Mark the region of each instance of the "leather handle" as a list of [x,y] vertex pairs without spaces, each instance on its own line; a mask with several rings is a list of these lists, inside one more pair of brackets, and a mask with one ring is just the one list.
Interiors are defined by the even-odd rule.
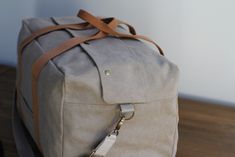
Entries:
[[[134,27],[127,23],[121,20],[117,19],[113,18],[115,17],[110,17],[110,19],[113,19],[117,21],[118,25],[122,25],[122,24],[128,27],[129,32],[133,35],[136,35],[136,31]],[[77,16],[84,20],[84,18],[82,17],[89,16],[91,17],[86,17],[88,18],[92,17],[89,15],[91,15],[90,13],[86,12],[86,11],[81,9],[78,13]],[[92,16],[96,18],[97,19],[101,19],[101,17],[96,17],[92,15]],[[100,28],[96,27],[97,28],[99,29]],[[103,31],[104,30],[100,29],[101,30]],[[94,24],[93,26],[95,26]],[[112,29],[111,27],[110,29]]]
[[98,29],[108,34],[118,37],[124,38],[137,39],[141,39],[149,42],[155,45],[159,51],[160,54],[164,56],[163,50],[161,49],[159,45],[152,40],[144,36],[140,35],[132,35],[128,34],[120,33],[115,30],[111,28],[105,23],[100,20],[96,17],[84,10],[80,10],[78,14],[79,17],[85,21],[89,23]]
[[[36,31],[37,32],[33,32],[30,36],[23,40],[23,41],[20,45],[18,51],[21,55],[22,53],[24,48],[35,39],[41,36],[51,32],[65,29],[80,30],[93,28],[88,22],[84,22],[84,23],[71,24],[57,25],[49,26]],[[125,23],[118,20],[117,19],[118,24],[124,24],[128,25],[129,29],[132,34],[135,33],[135,29],[131,26]],[[113,21],[114,18],[103,18],[99,20],[101,20],[105,23],[110,23],[108,22]]]
[[[42,152],[42,149],[39,140],[39,114],[38,112],[39,108],[38,104],[37,83],[39,75],[42,69],[47,62],[51,59],[55,57],[69,49],[77,45],[86,41],[88,41],[102,38],[106,36],[107,34],[101,31],[98,31],[100,32],[91,37],[83,38],[73,38],[63,43],[56,48],[52,49],[52,50],[47,52],[38,58],[36,62],[33,64],[32,71],[33,78],[32,81],[32,90],[33,106],[32,111],[33,109],[33,116],[36,139],[36,142],[41,152]],[[47,33],[59,30],[68,29],[72,29],[77,30],[93,28],[89,23],[85,22],[86,23],[71,24],[63,25],[51,26],[44,28],[32,33],[32,35],[26,38],[21,44],[18,50],[18,57],[19,71],[20,75],[18,80],[17,83],[17,90],[19,94],[19,91],[20,85],[22,78],[22,57],[23,49],[35,39]],[[115,29],[118,25],[123,24],[127,25],[130,31],[130,33],[135,34],[135,29],[131,26],[121,21],[117,20],[113,18],[106,18],[102,19],[99,20],[101,20],[105,23],[107,23],[111,28]]]
[[[32,67],[32,108],[34,127],[35,133],[36,143],[42,153],[43,153],[43,151],[40,142],[40,132],[39,123],[40,115],[38,93],[37,89],[38,81],[38,80],[40,73],[44,67],[49,61],[50,60],[72,48],[80,44],[88,41],[100,39],[108,35],[100,30],[99,32],[93,35],[94,36],[84,37],[82,38],[78,37],[72,38],[62,43],[57,47],[42,54],[34,63]],[[108,25],[112,28],[116,28],[118,24],[119,23],[115,20],[112,20]]]
[[[44,66],[48,63],[48,61],[76,46],[87,41],[100,39],[105,37],[108,35],[112,35],[117,37],[133,39],[140,39],[148,41],[152,43],[158,48],[159,52],[163,55],[163,51],[161,49],[155,42],[148,38],[143,36],[137,35],[136,34],[134,28],[128,24],[122,21],[112,18],[108,18],[107,21],[103,21],[100,19],[90,14],[83,10],[81,10],[78,15],[84,20],[87,21],[86,25],[83,27],[91,27],[90,24],[98,29],[98,32],[92,36],[88,37],[84,37],[82,38],[78,37],[72,38],[62,43],[57,47],[42,54],[34,63],[32,67],[32,109],[34,126],[36,142],[41,152],[43,151],[40,144],[40,130],[39,126],[40,112],[38,94],[37,88],[39,75]],[[46,28],[40,32],[38,33],[37,32],[30,37],[29,36],[28,41],[23,42],[20,49],[19,50],[19,55],[21,58],[22,52],[24,47],[29,44],[32,40],[48,32],[57,30],[62,29],[70,28],[71,29],[78,29],[77,26],[70,25],[66,26],[57,26],[59,27],[54,26],[50,28]],[[123,24],[127,26],[128,27],[131,34],[125,34],[117,32],[115,29],[119,24]],[[22,65],[20,63],[20,69],[22,69]],[[19,78],[19,85],[21,81],[21,78]],[[21,59],[20,57],[20,62],[22,62]]]

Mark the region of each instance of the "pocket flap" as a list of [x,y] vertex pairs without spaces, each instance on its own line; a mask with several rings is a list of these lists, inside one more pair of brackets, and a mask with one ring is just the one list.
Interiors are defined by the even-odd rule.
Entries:
[[[177,94],[177,88],[178,70],[176,66],[170,62],[164,57],[158,54],[158,52],[154,51],[141,41],[128,39],[122,39],[114,37],[108,37],[101,39],[87,42],[90,44],[81,43],[81,47],[85,50],[85,52],[89,55],[96,65],[100,77],[101,89],[102,96],[104,101],[109,104],[128,103],[143,103],[163,98],[166,98],[174,96]],[[56,22],[60,24],[64,24],[74,22],[73,20],[67,19],[63,19],[55,18]],[[83,32],[81,31],[77,31],[69,30],[70,33],[77,37]]]

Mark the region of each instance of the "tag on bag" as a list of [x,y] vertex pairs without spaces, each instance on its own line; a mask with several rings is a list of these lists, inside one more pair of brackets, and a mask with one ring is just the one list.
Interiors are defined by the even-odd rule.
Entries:
[[106,137],[97,147],[96,150],[92,153],[90,157],[102,157],[106,156],[106,155],[115,143],[116,141],[117,135],[115,134],[111,134],[107,136]]

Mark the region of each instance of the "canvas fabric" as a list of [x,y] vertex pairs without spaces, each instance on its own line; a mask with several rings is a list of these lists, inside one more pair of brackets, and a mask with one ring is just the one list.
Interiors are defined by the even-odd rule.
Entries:
[[[108,134],[112,127],[114,122],[119,118],[119,110],[118,105],[124,103],[132,103],[135,107],[135,115],[133,119],[125,123],[114,146],[106,157],[175,157],[178,138],[178,103],[177,98],[178,68],[165,57],[160,55],[154,50],[140,40],[124,39],[113,37],[104,37],[106,38],[83,43],[50,61],[43,69],[39,77],[38,88],[40,123],[39,122],[40,134],[40,142],[42,146],[42,150],[45,157],[86,157],[96,145],[101,140]],[[21,112],[22,118],[32,137],[35,138],[32,116],[32,88],[31,84],[32,76],[32,65],[39,56],[72,37],[89,36],[95,33],[97,29],[91,29],[87,30],[62,30],[49,33],[40,37],[32,42],[24,49],[22,59],[22,81],[20,85],[20,100],[17,104],[18,108]],[[37,18],[24,20],[22,26],[19,36],[19,44],[33,32],[48,26],[62,24],[68,24],[82,22],[76,17],[65,17],[61,18]],[[122,27],[119,31],[125,31]]]

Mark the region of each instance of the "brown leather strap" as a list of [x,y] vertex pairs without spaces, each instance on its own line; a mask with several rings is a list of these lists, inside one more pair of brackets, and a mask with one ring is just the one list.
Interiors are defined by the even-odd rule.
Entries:
[[150,42],[156,46],[159,51],[160,54],[164,56],[163,50],[162,50],[158,44],[157,44],[152,40],[147,37],[139,35],[133,35],[120,33],[113,29],[108,26],[103,22],[94,16],[84,10],[80,10],[78,14],[78,16],[82,19],[86,21],[95,27],[104,32],[111,35],[118,37],[125,38],[136,39],[140,39]]
[[[18,51],[19,52],[22,54],[24,48],[30,43],[37,38],[50,32],[56,31],[64,29],[80,30],[85,29],[93,28],[95,27],[91,27],[88,22],[83,22],[85,23],[69,24],[61,25],[49,26],[36,31],[37,32],[34,32],[21,43],[19,48]],[[124,24],[125,25],[129,28],[130,33],[134,35],[136,34],[134,27],[122,21],[118,20],[114,18],[102,18],[101,21],[104,21],[102,22],[107,23],[115,19],[116,20],[117,20],[118,25]],[[99,20],[101,19],[99,18],[98,18]]]
[[[22,78],[21,73],[22,75],[22,57],[23,49],[34,40],[39,37],[48,33],[51,32],[59,30],[66,29],[80,30],[85,29],[93,28],[95,27],[91,27],[88,22],[84,22],[84,23],[73,24],[59,25],[53,26],[49,26],[45,28],[38,30],[35,32],[34,32],[21,43],[18,50],[18,60],[19,74],[19,78],[16,85],[17,89],[17,93],[19,93],[19,88]],[[135,28],[130,25],[122,21],[118,20],[117,21],[118,25],[122,24],[126,25],[129,29],[130,33],[134,35],[136,33]],[[113,18],[98,18],[100,19],[104,22],[107,23],[115,19]]]
[[[22,78],[21,74],[22,72],[22,57],[23,49],[30,43],[35,39],[41,36],[50,32],[59,30],[64,29],[72,29],[76,30],[85,29],[91,28],[89,24],[90,23],[84,22],[86,23],[72,24],[62,25],[50,26],[42,29],[35,32],[30,36],[25,39],[21,44],[18,51],[20,53],[18,54],[19,60],[18,59],[19,67],[19,71],[20,69],[19,76],[17,86],[18,94],[19,92],[19,86],[21,82]],[[124,24],[125,26],[126,24],[129,29],[130,33],[134,34],[136,33],[134,28],[126,23],[115,19],[113,18],[102,18],[104,19],[100,19],[106,23],[110,23],[110,27],[114,28],[113,29],[117,27],[117,25]],[[33,112],[34,118],[33,118],[35,122],[38,121],[35,124],[35,130],[39,130],[39,123],[38,125],[39,117],[37,104],[36,106],[34,102],[38,102],[38,98],[37,94],[36,89],[32,91],[33,99]],[[63,46],[68,44],[67,43],[71,42],[70,45],[70,49],[73,44],[72,40],[75,42],[76,40],[76,42],[75,46],[82,42],[96,39],[104,37],[104,33],[100,33],[100,34],[94,37],[87,39],[79,39],[81,38],[73,39],[60,46],[64,48],[66,48]],[[46,64],[50,59],[51,58],[53,58],[58,55],[56,55],[52,57],[49,57],[49,55],[45,55],[44,58],[48,57],[47,61],[43,63],[38,60],[38,65]],[[37,144],[40,150],[41,150],[41,148],[39,140],[39,132],[34,134],[38,135],[37,136],[38,141]],[[36,87],[37,83],[37,81],[33,81],[32,84],[32,88]],[[34,66],[33,70],[34,69],[38,69],[38,66]],[[37,73],[36,75],[34,71],[33,76],[35,76],[35,74],[38,78]],[[57,48],[57,50],[61,50],[63,49]],[[41,69],[37,71],[40,73]],[[41,61],[43,60],[42,56]],[[43,68],[43,66],[40,67]]]
[[[16,84],[17,98],[17,102],[19,102],[20,90],[20,85],[22,81],[22,57],[23,49],[30,43],[35,39],[50,32],[51,32],[63,29],[73,29],[77,30],[84,29],[88,27],[89,27],[89,23],[85,22],[85,23],[72,24],[62,25],[50,26],[39,30],[35,32],[34,32],[21,43],[18,49],[18,78]],[[40,150],[41,152],[41,147],[39,143],[38,144]],[[18,107],[18,108],[21,113],[20,107]],[[23,116],[22,117],[23,119]]]
[[[21,43],[18,50],[18,69],[19,73],[17,83],[16,85],[17,89],[17,102],[19,101],[20,89],[20,85],[22,81],[22,57],[23,49],[30,43],[35,39],[50,32],[51,32],[63,29],[75,29],[77,30],[84,29],[90,25],[86,22],[87,23],[72,24],[62,25],[50,26],[39,30],[35,32],[34,32]],[[38,146],[41,152],[41,147],[39,142],[38,145]]]
[[45,28],[43,28],[34,32],[21,43],[19,48],[19,52],[22,54],[24,48],[35,39],[50,32],[51,32],[64,29],[71,29],[78,30],[85,29],[87,27],[88,23],[80,23],[78,24],[71,24],[63,25],[49,26]]
[[22,57],[23,49],[30,43],[35,39],[50,32],[51,32],[63,29],[75,29],[77,30],[84,29],[89,25],[86,21],[86,23],[75,24],[61,25],[51,26],[44,28],[32,33],[31,35],[24,40],[23,41],[20,45],[18,49],[18,57],[19,77],[17,83],[17,96],[19,93],[19,88],[22,78]]
[[[112,20],[107,23],[106,25],[106,22],[99,19],[88,13],[83,10],[81,11],[80,11],[78,15],[83,19],[89,23],[91,25],[95,27],[100,31],[94,35],[89,37],[85,37],[81,38],[77,37],[72,38],[64,42],[57,47],[53,49],[46,52],[39,57],[33,65],[32,70],[32,92],[33,106],[32,104],[33,116],[34,128],[35,132],[36,142],[40,150],[42,150],[41,147],[40,143],[39,116],[39,102],[37,88],[38,79],[41,71],[46,64],[52,59],[57,56],[78,45],[87,41],[103,38],[108,35],[112,35],[117,37],[135,39],[142,39],[150,42],[156,45],[156,46],[159,50],[160,54],[164,55],[160,47],[154,42],[148,38],[143,36],[137,35],[136,34],[134,28],[126,23],[122,21],[117,20],[113,18],[109,18]],[[48,28],[48,27],[34,34],[22,43],[19,50],[20,57],[25,46],[29,44],[32,40],[46,33],[56,30],[69,28],[72,29],[77,29],[84,26],[85,28],[85,24],[78,27],[75,23],[75,25],[70,25],[56,26]],[[117,32],[115,29],[119,24],[124,24],[128,27],[131,34],[125,34]],[[86,27],[88,26],[87,24]]]
[[[22,78],[22,58],[23,49],[34,40],[41,36],[46,34],[50,32],[56,31],[64,29],[68,29],[79,30],[93,28],[88,22],[84,22],[84,23],[71,24],[59,25],[53,26],[49,26],[45,28],[38,30],[35,32],[34,32],[21,43],[18,49],[18,60],[19,74],[19,78],[17,82],[17,93],[19,93],[19,88]],[[122,21],[118,20],[115,19],[118,25],[124,24],[125,25],[129,28],[130,33],[134,35],[136,32],[134,28],[130,25]],[[108,23],[113,20],[114,20],[114,18],[97,18],[99,19],[106,23]]]
[[[93,40],[102,38],[106,36],[107,36],[107,34],[102,32],[103,31],[99,31],[99,32],[92,36],[88,37],[80,38],[78,37],[72,38],[59,45],[59,46],[47,52],[46,52],[38,58],[35,62],[32,67],[32,95],[33,103],[32,107],[33,117],[34,126],[36,141],[37,144],[41,151],[40,139],[39,120],[40,116],[39,115],[40,110],[39,105],[39,101],[38,97],[37,86],[39,75],[44,66],[52,59],[57,56],[78,45],[85,42]],[[112,28],[113,28],[117,27],[118,23],[118,21],[114,20],[107,24]]]

